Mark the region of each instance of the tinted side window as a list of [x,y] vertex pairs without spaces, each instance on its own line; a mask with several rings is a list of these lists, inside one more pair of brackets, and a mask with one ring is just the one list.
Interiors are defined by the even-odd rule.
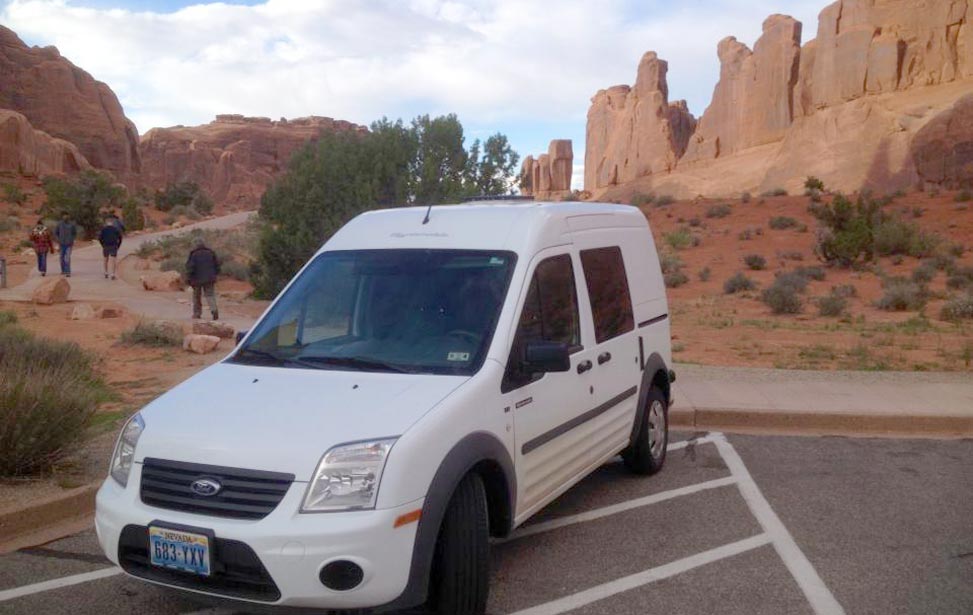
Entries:
[[580,255],[586,283],[591,303],[596,339],[598,344],[634,329],[634,319],[629,289],[621,249],[617,247],[583,250]]
[[570,255],[559,255],[542,261],[536,269],[532,278],[515,336],[502,386],[504,392],[517,388],[531,381],[531,377],[520,370],[526,342],[533,341],[561,342],[573,347],[580,345],[579,314],[572,262]]

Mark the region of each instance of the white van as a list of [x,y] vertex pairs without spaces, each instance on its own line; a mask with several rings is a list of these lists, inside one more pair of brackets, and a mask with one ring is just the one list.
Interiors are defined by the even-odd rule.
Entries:
[[126,424],[115,448],[109,475],[97,496],[96,529],[105,554],[133,577],[194,592],[256,604],[333,609],[375,608],[382,612],[423,604],[440,614],[483,614],[488,594],[489,536],[504,536],[602,464],[621,453],[627,466],[640,475],[657,472],[665,461],[672,373],[667,299],[656,251],[645,217],[635,208],[608,204],[493,202],[438,207],[384,210],[361,214],[336,233],[289,284],[231,355],[152,402]]

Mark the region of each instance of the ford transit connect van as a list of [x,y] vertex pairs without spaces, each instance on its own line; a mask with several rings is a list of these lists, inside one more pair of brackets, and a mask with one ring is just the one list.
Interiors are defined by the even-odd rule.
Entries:
[[632,472],[649,475],[665,463],[672,374],[667,299],[656,251],[645,217],[636,208],[606,204],[495,202],[427,208],[405,208],[364,213],[347,224],[309,261],[228,357],[150,403],[124,426],[97,501],[96,529],[106,555],[132,577],[184,590],[261,605],[386,611],[423,604],[439,614],[484,613],[487,598],[489,538],[504,536],[602,464],[620,454]]

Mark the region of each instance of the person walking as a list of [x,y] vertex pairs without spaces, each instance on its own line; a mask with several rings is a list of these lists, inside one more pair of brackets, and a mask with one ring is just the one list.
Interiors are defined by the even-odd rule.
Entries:
[[61,274],[67,277],[71,277],[71,254],[77,235],[77,225],[74,224],[68,212],[63,212],[61,220],[56,226],[54,232],[54,237],[58,244],[60,249],[60,263]]
[[38,220],[37,225],[32,229],[29,237],[37,258],[37,267],[42,277],[46,276],[47,268],[47,254],[56,250],[51,233],[42,220]]
[[104,266],[104,278],[116,280],[117,257],[118,251],[122,241],[122,233],[112,221],[111,217],[108,217],[99,234],[98,240],[101,245],[103,250]]
[[202,237],[196,237],[193,241],[193,249],[188,256],[185,269],[188,282],[193,290],[193,319],[201,319],[202,307],[202,296],[204,293],[214,321],[219,319],[215,290],[215,285],[220,269],[220,261],[214,251],[207,247]]

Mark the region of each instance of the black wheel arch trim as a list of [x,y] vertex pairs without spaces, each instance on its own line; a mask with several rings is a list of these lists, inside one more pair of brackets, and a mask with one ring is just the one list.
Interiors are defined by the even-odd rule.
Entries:
[[661,373],[663,384],[662,389],[667,405],[671,405],[672,401],[670,378],[670,370],[661,355],[654,352],[645,360],[641,383],[639,389],[639,397],[636,415],[630,438],[630,445],[634,445],[645,417],[641,410],[645,405],[648,394],[657,376]]
[[[490,518],[491,534],[505,535],[512,529],[517,489],[514,465],[507,448],[496,436],[485,432],[477,432],[467,436],[458,442],[444,458],[432,480],[424,502],[414,544],[409,576],[405,590],[393,601],[377,608],[375,612],[384,612],[421,605],[426,601],[436,543],[443,518],[452,495],[462,478],[478,465],[488,462],[499,467],[506,484],[506,505],[501,519],[495,519],[493,514]],[[484,479],[488,500],[498,494],[491,494],[491,488]]]

